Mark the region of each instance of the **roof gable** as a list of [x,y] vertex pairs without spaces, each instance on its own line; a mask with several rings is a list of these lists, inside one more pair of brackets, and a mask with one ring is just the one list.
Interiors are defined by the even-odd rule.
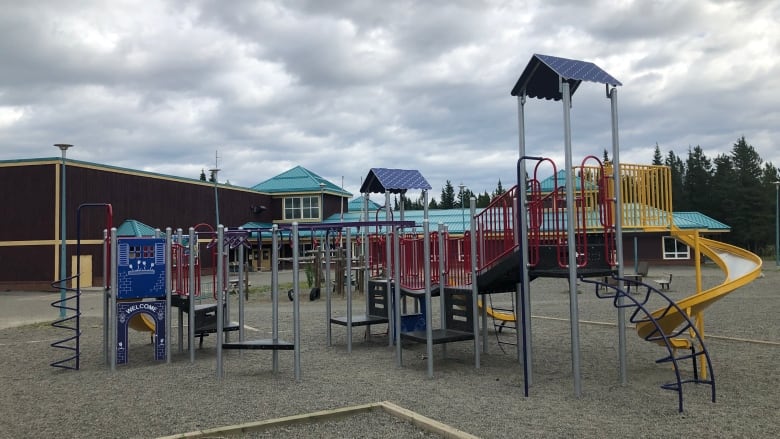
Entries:
[[158,230],[139,221],[131,219],[127,219],[117,229],[117,236],[134,237],[139,237],[154,236]]
[[558,100],[562,99],[562,94],[560,88],[560,81],[564,80],[570,84],[570,92],[572,96],[583,80],[593,82],[616,86],[622,84],[616,79],[596,65],[590,62],[583,61],[538,54],[534,54],[511,91],[512,96],[525,96],[536,98]]
[[360,193],[404,193],[410,189],[429,190],[432,188],[419,171],[415,170],[394,169],[384,168],[371,168],[360,189]]
[[299,193],[303,192],[318,193],[322,191],[329,193],[348,196],[351,196],[351,194],[313,172],[299,165],[260,183],[251,188],[258,191],[274,194],[287,193]]

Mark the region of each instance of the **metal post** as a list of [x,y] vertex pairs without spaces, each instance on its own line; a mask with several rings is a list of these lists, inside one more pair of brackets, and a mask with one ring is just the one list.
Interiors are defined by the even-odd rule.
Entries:
[[[615,245],[617,258],[618,278],[622,279],[624,274],[624,253],[622,231],[622,197],[620,179],[620,162],[618,128],[617,95],[617,90],[614,86],[609,92],[608,96],[611,102],[612,137],[613,161],[613,174],[615,205]],[[626,326],[625,309],[623,305],[625,299],[623,295],[619,295],[617,300],[618,328],[618,341],[619,373],[621,384],[626,384],[627,380],[626,335]],[[623,289],[622,281],[619,281],[619,289]],[[635,268],[637,265],[637,256],[634,259]],[[635,253],[637,248],[635,244]]]
[[477,279],[477,266],[478,262],[477,243],[477,234],[478,232],[476,220],[476,203],[473,197],[470,201],[470,227],[471,233],[470,237],[471,243],[471,266],[472,292],[471,296],[472,300],[472,311],[473,319],[472,330],[474,334],[473,346],[474,350],[475,368],[480,369],[480,338],[477,298],[479,291]]
[[[279,232],[278,225],[274,224],[271,231],[272,239],[271,270],[272,304],[272,339],[275,344],[279,339],[278,321],[279,317],[279,282],[278,278],[279,264]],[[275,374],[279,371],[278,350],[274,349],[272,356],[272,369]]]
[[188,303],[188,348],[190,352],[190,363],[194,363],[195,359],[195,350],[194,346],[195,334],[195,300],[196,288],[195,269],[197,253],[199,250],[198,242],[194,227],[189,227],[189,239],[188,243],[189,251],[188,289],[187,293]]
[[218,223],[217,230],[217,261],[216,268],[217,272],[216,281],[217,309],[216,341],[217,361],[217,369],[216,374],[218,379],[223,379],[223,355],[222,350],[224,327],[224,321],[225,319],[223,306],[224,302],[223,291],[224,259],[224,226]]
[[[61,151],[61,159],[60,212],[61,239],[60,248],[60,298],[63,304],[67,296],[66,290],[67,264],[66,260],[67,256],[66,199],[66,150],[74,145],[68,144],[55,144]],[[66,309],[64,306],[60,308],[60,318],[66,318]]]
[[570,113],[571,103],[570,84],[561,78],[561,89],[563,105],[566,181],[567,232],[568,248],[568,259],[570,306],[571,343],[572,359],[572,369],[574,380],[574,393],[578,399],[581,395],[581,378],[579,332],[577,285],[577,264],[575,234],[575,202],[574,198],[575,184],[574,180],[571,141],[571,130]]
[[428,377],[433,378],[433,340],[432,325],[431,276],[430,257],[431,253],[430,244],[430,228],[429,219],[428,196],[427,190],[423,190],[424,209],[423,228],[423,239],[424,255],[423,259],[424,267],[425,310],[426,328],[426,346]]
[[171,363],[171,349],[170,345],[172,325],[171,324],[172,319],[171,317],[172,313],[171,304],[172,282],[172,243],[173,245],[172,228],[166,228],[165,245],[165,291],[166,295],[165,314],[166,312],[165,321],[165,332],[167,340],[163,340],[164,344],[166,363]]
[[300,325],[300,291],[299,268],[299,241],[298,222],[292,223],[293,267],[294,298],[293,309],[293,318],[294,322],[293,326],[294,338],[294,366],[295,382],[301,382],[301,348]]
[[111,256],[111,274],[109,304],[109,314],[108,318],[110,331],[109,332],[111,350],[110,359],[110,368],[112,372],[116,370],[117,354],[117,317],[116,313],[118,284],[118,277],[116,268],[118,263],[117,244],[117,230],[114,226],[110,232],[110,239],[111,243],[110,248]]
[[[524,93],[518,97],[518,106],[519,156],[517,168],[518,201],[517,218],[517,229],[520,253],[519,257],[520,267],[520,280],[516,289],[516,301],[520,315],[515,314],[516,320],[520,318],[522,325],[522,357],[524,376],[524,396],[529,397],[529,387],[532,383],[532,347],[530,309],[530,283],[528,266],[525,262],[528,252],[526,205],[527,196],[526,171],[523,161],[526,154],[524,120],[524,106],[527,98]],[[518,338],[518,349],[517,356],[519,362],[521,359],[520,341]]]
[[220,224],[219,212],[218,189],[218,173],[221,169],[215,168],[209,170],[211,173],[214,180],[215,207],[216,225]]

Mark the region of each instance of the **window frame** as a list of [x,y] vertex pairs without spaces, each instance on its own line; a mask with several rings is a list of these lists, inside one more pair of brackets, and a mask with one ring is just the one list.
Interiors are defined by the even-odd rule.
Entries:
[[[665,260],[690,260],[690,247],[684,243],[678,240],[672,236],[663,236],[661,244],[662,246],[662,258]],[[667,240],[672,240],[674,244],[674,251],[667,251]]]
[[[321,219],[321,208],[320,204],[321,195],[309,195],[287,196],[283,198],[282,207],[283,221],[317,221]],[[288,203],[293,204],[288,207]],[[296,212],[298,216],[295,216]]]

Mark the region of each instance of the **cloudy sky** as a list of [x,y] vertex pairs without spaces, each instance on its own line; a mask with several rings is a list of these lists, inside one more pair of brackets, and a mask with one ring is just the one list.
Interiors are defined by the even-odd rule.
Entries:
[[[743,134],[765,160],[780,166],[780,25],[780,2],[767,0],[532,0],[330,1],[311,0],[113,1],[0,0],[0,160],[60,156],[53,143],[73,143],[69,158],[193,178],[215,165],[215,152],[219,155],[220,180],[249,187],[299,164],[356,193],[370,167],[417,169],[427,178],[437,199],[445,181],[462,182],[474,192],[492,191],[500,178],[505,187],[513,186],[518,143],[517,102],[509,92],[534,53],[592,61],[624,84],[618,89],[621,161],[650,164],[655,146],[686,156],[688,148],[699,144],[710,158],[727,152]],[[572,99],[573,160],[611,148],[610,109],[603,85],[583,83]],[[526,106],[527,153],[553,157],[563,166],[562,108],[560,102],[529,100]]]

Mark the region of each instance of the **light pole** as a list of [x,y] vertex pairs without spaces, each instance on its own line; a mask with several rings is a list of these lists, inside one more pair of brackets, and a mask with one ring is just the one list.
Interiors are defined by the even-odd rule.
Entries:
[[[60,258],[60,300],[64,302],[67,296],[66,291],[67,266],[66,261],[67,256],[66,219],[66,151],[74,145],[61,143],[62,144],[53,144],[61,150],[61,182],[60,205],[60,213],[61,217],[60,222],[61,229]],[[66,318],[66,309],[64,306],[60,308],[60,318]]]
[[464,235],[465,233],[465,212],[464,195],[464,191],[465,185],[461,182],[459,186],[460,190],[461,205],[462,219],[462,228]]
[[211,174],[214,181],[215,206],[216,221],[215,228],[220,225],[219,213],[218,190],[218,173],[220,169],[215,167],[215,168],[209,170]]
[[774,183],[776,187],[776,210],[775,245],[776,266],[780,266],[780,181],[775,181]]

